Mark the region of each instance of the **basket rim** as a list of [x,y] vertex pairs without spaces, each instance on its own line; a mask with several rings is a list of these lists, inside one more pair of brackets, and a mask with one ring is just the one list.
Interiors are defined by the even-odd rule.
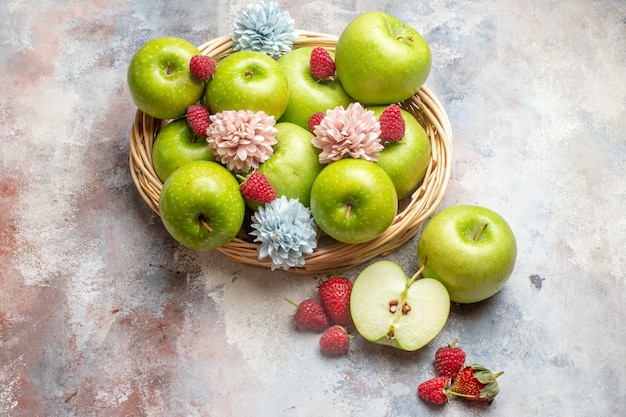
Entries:
[[[304,267],[292,267],[286,271],[297,274],[323,274],[351,269],[379,256],[386,256],[406,243],[417,234],[425,222],[438,208],[442,202],[449,184],[452,168],[452,127],[442,103],[426,84],[415,94],[400,105],[415,117],[425,129],[431,145],[431,157],[423,181],[413,193],[403,201],[393,222],[385,232],[372,240],[358,244],[346,244],[335,241],[318,246],[311,255],[305,255]],[[158,200],[162,185],[152,165],[151,148],[157,133],[168,121],[155,119],[138,109],[130,132],[130,149],[129,162],[132,179],[141,197],[155,213],[159,215]],[[258,259],[258,244],[236,237],[230,242],[216,249],[232,261],[271,269],[271,258]],[[331,50],[336,47],[337,36],[320,33],[297,30],[298,38],[294,43],[293,49],[309,46],[321,46]],[[210,40],[197,47],[202,53],[218,60],[233,52],[234,46],[231,36],[227,35]]]

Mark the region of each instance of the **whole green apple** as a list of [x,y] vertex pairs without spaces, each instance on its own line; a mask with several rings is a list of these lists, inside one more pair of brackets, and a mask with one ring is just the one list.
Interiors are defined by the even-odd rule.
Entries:
[[287,78],[282,68],[276,60],[262,53],[254,51],[238,51],[231,54],[218,63],[212,78],[207,82],[204,102],[214,114],[227,110],[239,110],[262,111],[278,120],[287,107],[289,99],[289,86]]
[[[405,122],[405,133],[403,138],[398,141],[384,143],[384,148],[380,153],[377,163],[390,177],[394,183],[399,200],[409,196],[423,180],[430,161],[431,153],[430,141],[425,130],[409,112],[402,109],[401,114]],[[373,112],[378,119],[387,106],[376,106],[367,108]]]
[[[319,161],[319,150],[312,143],[313,134],[304,128],[292,123],[281,122],[274,125],[277,130],[276,138],[277,142],[274,146],[274,152],[270,158],[258,167],[258,171],[265,174],[276,192],[277,197],[284,196],[291,199],[298,199],[304,206],[309,207],[310,203],[310,195],[313,182],[324,166]],[[260,205],[255,202],[246,201],[250,208],[255,209]]]
[[215,157],[209,147],[205,138],[198,136],[188,124],[186,118],[182,118],[173,121],[164,126],[157,134],[152,149],[152,163],[156,173],[160,180],[164,182],[174,170],[189,162],[197,160],[203,160],[214,161]]
[[[347,107],[353,100],[345,91],[338,79],[318,81],[312,76],[310,68],[310,58],[313,47],[305,47],[292,50],[279,58],[278,62],[282,67],[288,79],[289,85],[289,101],[286,109],[279,121],[292,122],[306,129],[311,115],[317,112],[324,112],[329,109],[333,109],[338,106]],[[334,52],[328,51],[330,55],[334,57]]]
[[163,223],[168,232],[181,244],[195,250],[207,250],[217,248],[229,242],[237,235],[243,224],[245,209],[245,204],[239,189],[239,184],[233,175],[223,166],[213,161],[192,161],[173,171],[164,184],[160,195],[159,204],[160,215]]
[[201,54],[198,48],[186,40],[174,37],[159,37],[146,42],[134,55],[129,64],[127,75],[127,82],[132,100],[139,109],[148,115],[160,119],[172,119],[177,118],[185,114],[188,107],[201,99],[204,92],[204,83],[191,75],[189,67],[192,56]]
[[362,271],[354,282],[350,299],[351,316],[359,334],[371,342],[409,351],[417,350],[432,341],[441,331],[448,319],[450,308],[450,300],[446,288],[437,280],[430,278],[418,278],[420,270],[410,279],[399,265],[390,261],[383,260],[371,264]]
[[313,218],[321,230],[339,242],[353,244],[366,242],[382,234],[392,223],[397,212],[398,201],[394,185],[391,179],[384,170],[373,162],[361,159],[345,158],[326,165],[318,175],[312,186],[310,206]]
[[380,11],[373,11],[359,15],[348,24],[339,37],[336,48],[335,59],[337,74],[346,92],[357,101],[367,105],[388,104],[403,101],[414,95],[425,82],[430,72],[432,58],[429,46],[415,29],[393,16]]
[[425,267],[424,276],[435,278],[445,285],[452,301],[459,303],[475,303],[486,299],[497,293],[510,277],[515,264],[517,252],[516,239],[510,227],[503,217],[488,208],[471,205],[458,205],[445,208],[434,215],[424,228],[418,240],[418,259]]

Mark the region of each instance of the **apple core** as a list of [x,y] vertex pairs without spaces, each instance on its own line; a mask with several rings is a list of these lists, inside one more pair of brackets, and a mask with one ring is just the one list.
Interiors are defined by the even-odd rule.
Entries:
[[423,267],[409,279],[400,266],[390,261],[378,261],[365,268],[354,282],[351,297],[351,314],[358,332],[367,340],[409,351],[416,350],[430,342],[441,330],[445,324],[449,315],[450,301],[447,291],[441,283],[431,278],[418,278],[422,273]]

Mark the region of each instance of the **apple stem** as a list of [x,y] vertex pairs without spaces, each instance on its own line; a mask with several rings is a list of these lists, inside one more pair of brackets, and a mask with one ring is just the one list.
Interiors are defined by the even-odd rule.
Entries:
[[415,40],[414,39],[413,36],[401,35],[399,35],[395,38],[398,40],[405,40],[405,39],[411,42]]
[[199,219],[199,221],[203,228],[209,233],[213,232],[212,228],[207,224],[205,218],[202,216],[200,216]]
[[351,209],[352,205],[348,205],[347,208],[346,212],[344,216],[344,220],[348,220],[350,216],[351,212]]
[[407,287],[411,285],[418,277],[424,271],[425,267],[425,265],[422,265],[417,272],[412,276],[407,285]]
[[475,241],[479,240],[483,233],[485,231],[489,224],[489,222],[485,222],[485,223],[481,229],[479,231],[474,237],[473,240]]
[[173,71],[172,70],[172,61],[169,61],[166,69],[166,75],[171,75]]

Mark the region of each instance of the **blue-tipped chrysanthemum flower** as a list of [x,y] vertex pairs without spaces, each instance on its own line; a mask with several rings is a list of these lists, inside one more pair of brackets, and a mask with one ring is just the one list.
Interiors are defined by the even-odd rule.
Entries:
[[260,242],[259,253],[259,260],[270,256],[272,260],[272,271],[281,267],[286,270],[292,267],[305,265],[305,255],[313,253],[317,245],[316,234],[316,228],[309,209],[296,199],[287,199],[284,195],[259,208],[252,218],[252,226],[253,230],[250,234],[256,237],[254,242]]
[[235,20],[233,33],[234,51],[244,50],[261,52],[275,58],[291,50],[294,42],[298,37],[294,30],[294,22],[287,11],[282,11],[276,2],[259,2],[254,4],[249,4],[246,8]]

